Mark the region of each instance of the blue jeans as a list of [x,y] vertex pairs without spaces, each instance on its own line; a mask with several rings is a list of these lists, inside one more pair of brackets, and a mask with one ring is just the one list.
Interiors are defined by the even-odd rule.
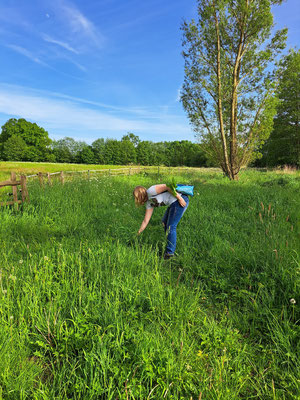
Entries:
[[182,207],[177,200],[170,205],[166,211],[162,219],[162,223],[164,224],[164,228],[166,233],[168,232],[167,241],[166,253],[173,255],[176,248],[176,244],[177,234],[176,232],[177,226],[180,220],[188,206],[189,202],[189,199],[187,195],[181,195],[186,202],[186,206]]

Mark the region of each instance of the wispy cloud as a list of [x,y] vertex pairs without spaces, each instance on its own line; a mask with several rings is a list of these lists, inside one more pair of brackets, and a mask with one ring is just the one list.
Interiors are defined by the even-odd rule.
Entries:
[[22,7],[17,7],[9,6],[8,3],[10,2],[6,2],[8,4],[0,4],[0,18],[1,24],[7,24],[10,26],[16,26],[24,28],[28,28],[30,25],[22,13],[23,12],[19,9]]
[[12,44],[8,44],[5,46],[20,54],[26,57],[32,61],[43,66],[48,66],[46,63],[41,60],[31,52],[23,47],[16,45]]
[[63,12],[65,19],[69,25],[72,33],[82,35],[89,38],[93,43],[95,45],[99,48],[103,46],[104,42],[104,37],[99,31],[93,23],[85,16],[79,10],[75,5],[70,2],[65,1],[61,1],[61,11]]
[[182,84],[178,89],[177,91],[176,102],[180,102],[181,100],[182,86]]
[[46,42],[54,44],[59,46],[75,54],[80,54],[80,52],[72,47],[68,43],[54,39],[51,37],[45,34],[41,36],[43,37],[43,38]]
[[88,69],[81,64],[73,59],[72,56],[75,55],[75,56],[80,54],[81,53],[66,42],[63,42],[55,39],[49,36],[50,35],[43,34],[42,37],[44,41],[48,43],[57,45],[60,49],[62,48],[68,51],[68,53],[59,51],[60,52],[55,52],[55,57],[60,59],[64,59],[68,61],[70,63],[74,65],[80,70],[86,72],[87,70]]
[[84,72],[88,71],[87,70],[87,68],[73,60],[69,59],[68,60],[69,62],[73,64],[79,69]]
[[90,108],[87,101],[85,102],[66,96],[65,100],[54,94],[50,96],[45,93],[30,91],[26,88],[2,84],[0,87],[0,112],[10,117],[21,117],[29,119],[36,122],[44,127],[51,133],[55,134],[64,131],[70,136],[78,138],[78,136],[83,134],[87,137],[120,137],[128,131],[133,131],[142,136],[151,134],[152,140],[162,140],[180,138],[192,139],[192,134],[187,122],[184,118],[173,115],[161,113],[157,113],[155,118],[150,118],[146,112],[143,119],[141,114],[137,117],[135,108],[132,109],[131,117],[121,112],[118,114],[112,114],[107,110],[95,107],[95,102]]

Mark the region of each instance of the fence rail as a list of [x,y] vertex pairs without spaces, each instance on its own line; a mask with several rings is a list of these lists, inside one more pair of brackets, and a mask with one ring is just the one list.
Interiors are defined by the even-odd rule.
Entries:
[[[29,197],[27,187],[27,178],[25,175],[21,175],[21,179],[17,181],[15,172],[11,172],[11,179],[3,182],[0,182],[0,188],[7,187],[12,187],[12,192],[13,200],[11,201],[0,202],[0,206],[17,205],[17,206],[21,204],[26,201],[29,201]],[[18,199],[18,191],[17,186],[21,186],[21,199]]]
[[64,183],[66,177],[69,175],[85,174],[90,178],[92,174],[98,174],[96,173],[107,174],[108,176],[127,175],[131,175],[143,172],[146,173],[155,173],[159,174],[165,171],[174,171],[178,172],[189,171],[196,168],[184,167],[164,167],[160,166],[156,167],[152,167],[132,166],[133,167],[114,168],[110,168],[94,170],[70,171],[63,171],[51,173],[44,173],[40,172],[35,174],[25,176],[28,178],[38,178],[41,186],[45,185],[44,184],[44,179],[46,176],[48,184],[52,185],[52,177],[59,175],[60,182]]

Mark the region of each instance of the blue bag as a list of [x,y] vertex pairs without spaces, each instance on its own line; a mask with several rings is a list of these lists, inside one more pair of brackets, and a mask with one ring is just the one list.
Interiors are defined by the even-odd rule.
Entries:
[[188,195],[189,196],[193,196],[194,194],[194,186],[190,185],[177,184],[176,189],[176,191],[182,194]]

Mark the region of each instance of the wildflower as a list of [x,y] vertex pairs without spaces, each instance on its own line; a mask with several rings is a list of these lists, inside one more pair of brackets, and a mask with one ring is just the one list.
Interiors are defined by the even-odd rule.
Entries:
[[7,294],[7,290],[5,289],[3,289],[3,294],[6,295]]
[[50,259],[46,256],[44,256],[44,260],[47,261]]
[[22,264],[23,263],[23,259],[20,259],[19,262],[19,264]]
[[293,298],[291,298],[290,301],[290,303],[294,305],[295,303],[296,305],[296,300]]
[[10,320],[14,320],[12,319],[14,318],[12,314],[10,317]]
[[11,275],[10,274],[9,279],[12,279],[14,282],[16,280],[16,276]]

